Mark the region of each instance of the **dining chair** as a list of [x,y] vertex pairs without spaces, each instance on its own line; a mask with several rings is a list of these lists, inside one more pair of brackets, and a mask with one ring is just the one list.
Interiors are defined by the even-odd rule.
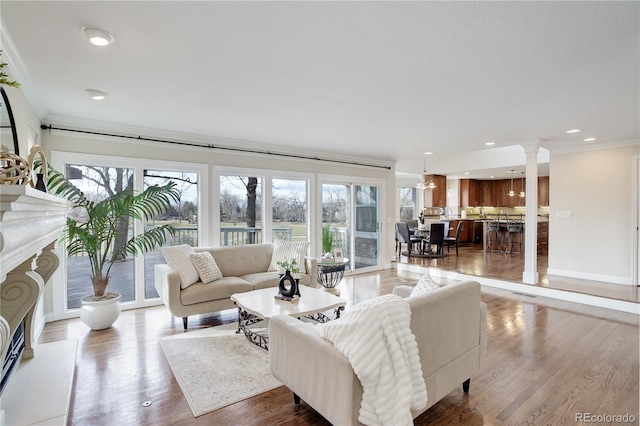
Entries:
[[407,256],[410,257],[413,249],[414,244],[423,242],[421,238],[411,236],[409,228],[406,222],[396,222],[396,237],[398,241],[399,245],[398,252],[398,258],[399,260],[402,252],[401,248],[403,243],[407,244],[408,254]]
[[418,227],[418,220],[416,219],[411,219],[406,222],[408,226],[410,234],[410,235],[414,235],[415,231]]
[[444,238],[444,244],[447,248],[448,253],[450,250],[450,246],[455,245],[456,251],[456,256],[460,255],[459,254],[458,251],[458,247],[461,230],[463,229],[463,225],[464,221],[459,221],[456,228],[455,237],[448,237],[448,236]]
[[432,254],[432,246],[436,246],[436,257],[444,257],[444,250],[443,250],[445,235],[445,224],[441,222],[435,222],[430,224],[430,228],[429,235],[427,243],[427,253],[430,257]]

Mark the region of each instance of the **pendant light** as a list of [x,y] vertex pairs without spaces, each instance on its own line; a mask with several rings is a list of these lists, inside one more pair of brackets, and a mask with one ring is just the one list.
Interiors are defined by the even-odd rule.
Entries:
[[428,188],[425,182],[426,178],[426,161],[423,157],[423,171],[422,175],[418,178],[418,182],[416,184],[416,188],[419,189],[424,189]]
[[511,175],[512,173],[511,180],[511,186],[509,191],[508,192],[508,196],[513,197],[515,194],[513,187],[513,176],[514,170],[511,170]]
[[523,170],[521,173],[521,190],[519,196],[522,198],[524,198],[526,194],[525,195],[524,186],[524,176],[525,172]]
[[423,172],[422,176],[418,179],[418,181],[416,185],[416,188],[421,189],[432,189],[436,188],[436,186],[433,180],[427,181],[426,159],[423,158]]

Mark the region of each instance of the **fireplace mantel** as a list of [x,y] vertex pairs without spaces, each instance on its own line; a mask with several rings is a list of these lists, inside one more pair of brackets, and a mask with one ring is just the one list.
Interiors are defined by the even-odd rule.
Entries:
[[52,249],[64,230],[69,203],[63,199],[27,186],[9,185],[0,185],[0,342],[2,350],[0,359],[4,359],[9,342],[20,322],[25,321],[25,358],[33,358],[35,345],[34,314],[45,284],[59,265],[60,258]]

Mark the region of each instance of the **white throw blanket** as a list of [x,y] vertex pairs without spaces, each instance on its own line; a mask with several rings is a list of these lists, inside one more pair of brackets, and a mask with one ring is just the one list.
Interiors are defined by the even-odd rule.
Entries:
[[423,378],[416,340],[410,328],[411,311],[408,303],[397,295],[385,295],[357,304],[343,314],[340,319],[316,326],[320,335],[331,342],[350,362],[363,387],[363,396],[358,419],[362,423],[368,425],[414,425],[410,409],[423,409],[427,402],[427,389]]

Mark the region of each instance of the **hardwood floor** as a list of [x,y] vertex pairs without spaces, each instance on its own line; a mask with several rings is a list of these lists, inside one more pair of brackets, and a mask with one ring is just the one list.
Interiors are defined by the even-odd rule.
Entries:
[[[576,413],[633,415],[638,425],[639,327],[636,315],[538,297],[517,296],[506,290],[483,288],[482,300],[488,305],[488,351],[480,372],[471,378],[471,389],[467,396],[458,388],[415,420],[415,425],[545,425],[574,424]],[[40,339],[41,343],[78,338],[78,353],[69,420],[70,425],[327,425],[326,421],[304,402],[298,407],[293,405],[291,391],[281,387],[197,418],[193,416],[158,343],[160,337],[183,332],[182,321],[171,316],[164,306],[126,311],[111,329],[98,332],[91,331],[77,319],[48,323]],[[375,296],[389,293],[399,284],[414,284],[422,274],[391,269],[369,274],[346,276],[339,287],[350,305]],[[235,309],[217,314],[190,318],[189,331],[236,321]],[[143,407],[144,401],[152,401],[151,407]]]
[[[444,258],[431,259],[427,258],[401,256],[400,263],[405,263],[437,268],[469,275],[521,283],[524,269],[524,257],[517,253],[511,254],[505,254],[498,252],[485,252],[480,245],[465,244],[459,247],[459,256],[456,257],[454,249]],[[628,285],[607,283],[603,282],[547,275],[548,258],[546,253],[539,253],[537,259],[537,268],[539,275],[539,286],[614,299],[640,303],[640,287]]]

